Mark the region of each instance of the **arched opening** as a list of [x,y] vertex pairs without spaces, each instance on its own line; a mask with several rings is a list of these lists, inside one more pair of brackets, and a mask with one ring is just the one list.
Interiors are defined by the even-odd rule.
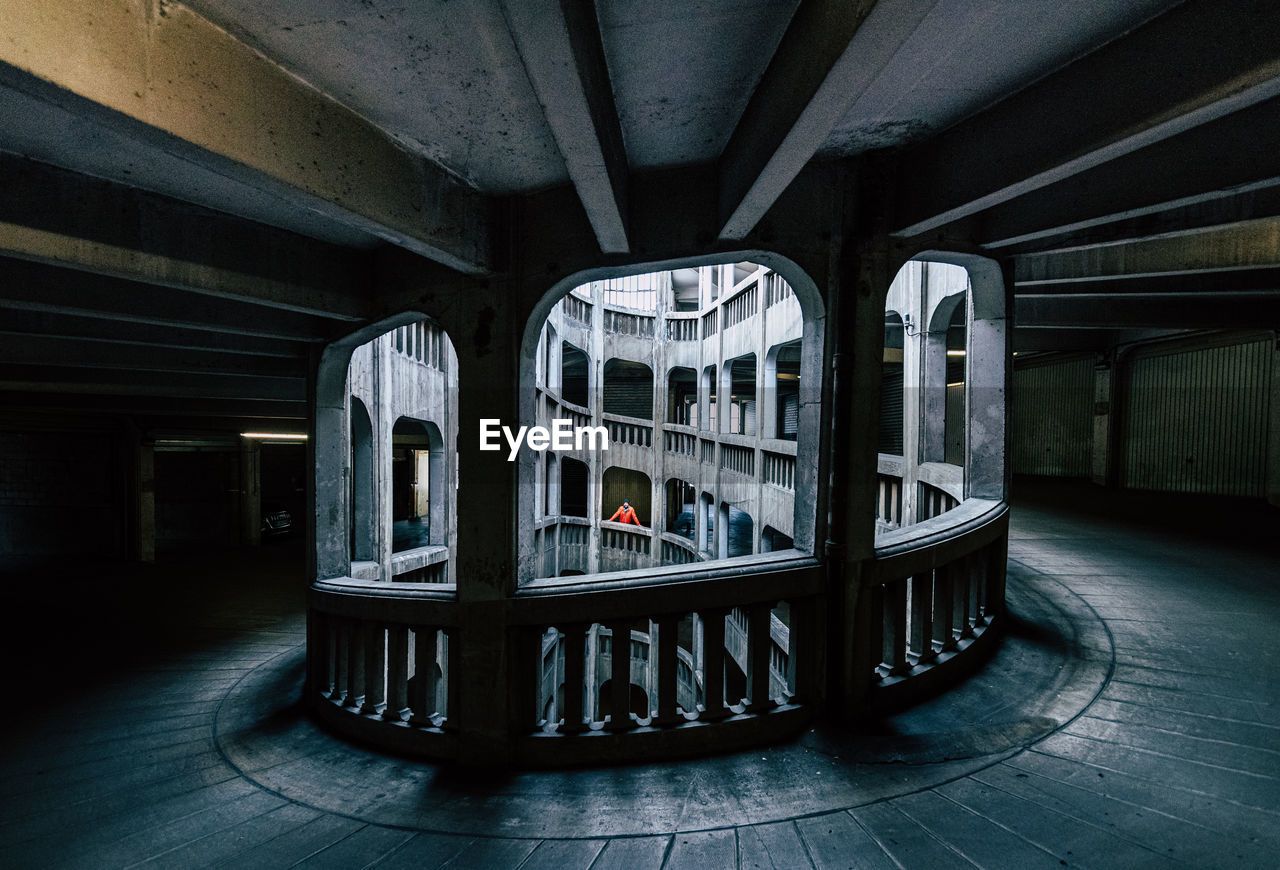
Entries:
[[588,466],[584,462],[565,456],[561,461],[560,498],[560,515],[588,518],[589,494],[588,480],[589,482]]
[[727,503],[722,503],[720,510],[721,527],[719,540],[721,557],[726,558],[753,554],[754,550],[754,521],[749,513]]
[[734,359],[726,367],[729,402],[727,426],[726,431],[731,434],[752,435],[756,434],[757,412],[757,399],[756,354],[752,353]]
[[561,344],[561,397],[566,402],[585,408],[590,405],[589,378],[589,360],[586,353],[566,341]]
[[350,524],[349,530],[350,558],[354,561],[370,561],[376,559],[377,521],[374,496],[373,430],[370,416],[363,402],[357,398],[350,397],[350,466],[351,472],[349,484]]
[[604,366],[604,385],[603,407],[604,413],[645,419],[651,418],[653,413],[653,371],[646,364],[611,358]]
[[765,395],[772,403],[772,408],[764,408],[765,414],[764,418],[770,427],[766,436],[794,442],[797,438],[799,425],[800,365],[801,344],[797,341],[772,348],[766,359],[766,386],[772,386],[772,396]]
[[392,551],[397,552],[432,545],[446,545],[446,531],[443,439],[438,428],[433,424],[401,417],[395,422],[392,434]]
[[761,533],[761,552],[771,552],[792,549],[794,544],[791,538],[773,527],[765,525]]
[[944,449],[944,461],[954,465],[963,465],[965,453],[965,362],[967,351],[967,311],[962,298],[955,305],[946,330],[945,344],[946,352],[946,387]]
[[670,370],[668,376],[667,422],[680,425],[698,426],[697,375],[694,369],[687,367],[675,367]]
[[699,548],[714,558],[716,554],[717,539],[715,535],[716,519],[716,512],[714,508],[714,499],[712,495],[704,492],[700,495],[698,505],[699,514],[698,519],[698,526],[703,530]]
[[[777,266],[753,260],[675,268],[618,277],[603,269],[574,284],[567,280],[540,302],[527,332],[520,378],[530,388],[521,402],[521,423],[531,428],[562,426],[601,434],[603,447],[578,443],[560,450],[554,461],[536,455],[540,447],[518,450],[520,508],[532,521],[521,530],[520,582],[555,575],[567,567],[591,573],[674,566],[758,552],[761,523],[768,522],[794,536],[801,551],[810,552],[819,514],[826,515],[818,501],[822,324],[821,301],[812,282],[798,273],[800,289],[793,288],[776,269],[796,270],[794,264],[763,254]],[[613,527],[625,498],[643,529]],[[554,332],[558,338],[558,364],[543,357]],[[563,377],[559,395],[547,385],[554,365]],[[575,521],[573,502],[584,503],[588,524]],[[559,514],[553,500],[558,464],[560,495]],[[585,466],[585,485],[573,480]],[[730,526],[740,529],[730,545]],[[576,498],[570,488],[586,490]]]
[[695,523],[694,514],[695,508],[696,490],[692,484],[677,478],[669,478],[665,485],[665,521],[664,530],[681,536],[690,540],[694,539]]
[[616,515],[625,500],[633,508],[640,525],[647,527],[652,525],[651,505],[652,501],[650,478],[644,472],[613,466],[605,469],[602,479],[601,520],[607,520]]

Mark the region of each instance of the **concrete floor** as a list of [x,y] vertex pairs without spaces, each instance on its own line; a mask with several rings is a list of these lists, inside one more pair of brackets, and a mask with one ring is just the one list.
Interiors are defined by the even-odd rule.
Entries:
[[344,744],[316,728],[296,705],[302,665],[302,554],[299,541],[281,541],[253,554],[171,561],[147,571],[59,578],[56,595],[34,596],[24,607],[56,612],[27,621],[42,630],[5,639],[5,661],[24,663],[8,676],[0,748],[0,867],[292,867],[700,867],[1275,867],[1280,861],[1280,640],[1276,512],[1228,501],[1106,493],[1076,484],[1019,484],[1010,547],[1010,634],[987,666],[955,691],[854,734],[826,726],[790,744],[697,762],[475,779]]

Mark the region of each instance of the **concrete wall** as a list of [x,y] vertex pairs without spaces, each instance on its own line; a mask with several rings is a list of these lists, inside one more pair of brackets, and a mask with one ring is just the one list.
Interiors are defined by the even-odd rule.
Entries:
[[73,431],[46,431],[35,429],[0,431],[0,556],[7,569],[45,561],[86,556],[105,559],[123,559],[128,553],[126,492],[117,431],[98,428]]
[[1073,478],[1088,478],[1092,468],[1094,369],[1093,356],[1069,356],[1064,358],[1054,357],[1022,366],[1015,365],[1011,406],[1012,458],[1015,473]]

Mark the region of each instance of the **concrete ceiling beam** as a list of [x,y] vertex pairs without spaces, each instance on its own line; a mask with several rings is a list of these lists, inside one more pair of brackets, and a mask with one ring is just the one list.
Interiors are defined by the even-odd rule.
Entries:
[[1015,284],[1056,282],[1065,283],[1104,278],[1154,278],[1188,274],[1280,268],[1280,218],[1267,218],[1230,226],[1144,239],[1124,243],[1072,248],[1022,255],[1015,259]]
[[86,316],[77,316],[39,311],[5,308],[0,334],[32,336],[39,338],[69,338],[78,341],[109,345],[118,344],[165,349],[207,351],[286,359],[305,358],[308,345],[300,341],[289,341],[178,327],[131,323]]
[[719,161],[721,240],[741,240],[751,231],[796,176],[826,142],[832,130],[875,79],[935,5],[937,0],[811,0],[802,1],[763,77],[752,96]]
[[508,26],[530,81],[603,253],[625,253],[629,251],[627,178],[629,169],[594,4],[543,0],[504,0],[503,7]]
[[1082,327],[1090,329],[1175,328],[1271,328],[1280,325],[1280,294],[1262,294],[1205,298],[1171,294],[1156,298],[1130,296],[1120,297],[1103,296],[1097,297],[1016,297],[1014,303],[1014,328],[1039,327]]
[[309,367],[305,358],[254,357],[241,354],[227,354],[212,350],[183,350],[150,346],[106,344],[66,337],[23,336],[9,334],[0,344],[0,364],[17,364],[39,362],[57,366],[156,372],[305,379]]
[[[904,154],[895,236],[906,238],[938,230],[948,224],[1064,180],[1118,158],[1280,95],[1280,45],[1273,36],[1280,30],[1280,5],[1254,0],[1190,0]],[[1134,69],[1169,71],[1137,78]]]
[[[1280,213],[1280,135],[1280,98],[1276,98],[1116,159],[1061,182],[985,211],[979,218],[981,247],[992,251],[1041,245],[1069,236],[1075,239],[1133,238],[1178,228],[1188,229],[1238,221],[1244,213],[1253,218]],[[1172,213],[1162,221],[1159,216]]]
[[91,150],[94,136],[114,141],[122,133],[141,166],[136,172],[121,166],[118,180],[144,187],[153,176],[144,165],[152,158],[186,167],[187,190],[220,184],[262,192],[302,213],[310,213],[411,250],[467,273],[490,271],[490,204],[483,196],[440,167],[409,151],[377,126],[291,74],[180,3],[158,0],[103,5],[99,0],[68,0],[57,3],[5,3],[5,39],[0,41],[0,98],[61,119],[80,134],[82,155],[60,143],[28,143],[75,162],[79,157],[101,168],[112,164]]
[[369,255],[134,188],[97,179],[32,160],[0,153],[0,251],[5,255],[237,299],[247,299],[263,305],[349,321],[363,319],[370,305],[363,280]]
[[[1050,352],[1069,353],[1082,352],[1104,352],[1118,345],[1184,332],[1180,330],[1108,329],[1101,328],[1015,327],[1013,331],[1013,345],[1015,354]],[[1016,358],[1013,365],[1019,365]]]
[[[332,322],[301,314],[187,292],[178,289],[134,282],[19,260],[0,257],[0,308],[103,319],[122,323],[167,327],[171,326],[216,333],[291,341],[323,342],[334,338],[335,328]],[[123,336],[128,334],[126,326],[121,328]]]
[[79,394],[72,392],[41,393],[23,392],[19,393],[0,390],[0,406],[49,413],[132,415],[157,416],[167,418],[154,424],[183,426],[188,418],[201,418],[205,427],[212,421],[218,425],[237,428],[254,420],[254,426],[272,420],[292,427],[286,431],[300,431],[295,426],[307,420],[307,405],[305,401],[255,401],[249,402],[221,399],[174,398],[163,396],[132,396]]
[[1205,271],[1179,272],[1142,276],[1098,276],[1084,275],[1074,278],[1015,281],[1014,292],[1016,296],[1090,294],[1098,295],[1153,294],[1248,293],[1262,291],[1280,292],[1280,268],[1261,268],[1220,271]]
[[57,392],[87,394],[235,400],[239,402],[304,402],[306,397],[305,381],[293,378],[275,378],[252,376],[222,376],[207,374],[127,371],[57,366],[46,362],[39,364],[0,364],[0,390]]

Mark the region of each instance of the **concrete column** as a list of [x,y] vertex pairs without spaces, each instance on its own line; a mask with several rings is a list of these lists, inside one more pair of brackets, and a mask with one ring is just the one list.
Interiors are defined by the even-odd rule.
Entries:
[[1266,488],[1268,502],[1272,505],[1280,506],[1280,339],[1278,339],[1272,354],[1270,404],[1270,415],[1268,429],[1268,454]]
[[1091,453],[1092,468],[1091,479],[1096,485],[1107,486],[1111,478],[1111,431],[1114,420],[1115,357],[1111,358],[1095,366],[1094,377],[1094,399]]
[[479,450],[480,419],[517,420],[519,406],[514,338],[525,325],[513,323],[508,287],[497,282],[472,290],[476,302],[456,325],[449,324],[452,335],[481,337],[456,343],[458,362],[458,486],[465,495],[457,500],[456,570],[459,626],[450,639],[451,689],[458,702],[449,712],[459,735],[459,761],[482,767],[507,763],[510,733],[529,722],[530,710],[512,708],[510,698],[525,696],[514,682],[525,677],[508,657],[505,598],[515,591],[517,573],[510,543],[517,539],[517,522],[527,522],[529,514],[520,517],[516,485],[517,462],[508,462],[506,452]]
[[377,397],[376,407],[370,409],[373,425],[373,485],[374,499],[373,512],[376,532],[375,557],[379,563],[381,580],[392,581],[393,508],[394,490],[392,467],[392,431],[396,421],[397,407],[394,401],[390,358],[392,353],[389,336],[383,336],[373,343],[373,395]]
[[241,537],[242,543],[249,546],[257,546],[261,540],[260,446],[255,440],[242,438],[239,456]]
[[137,561],[150,563],[155,561],[156,522],[155,505],[155,456],[154,441],[140,438],[136,436],[132,446],[134,471],[133,490],[133,510],[134,518],[132,548]]

